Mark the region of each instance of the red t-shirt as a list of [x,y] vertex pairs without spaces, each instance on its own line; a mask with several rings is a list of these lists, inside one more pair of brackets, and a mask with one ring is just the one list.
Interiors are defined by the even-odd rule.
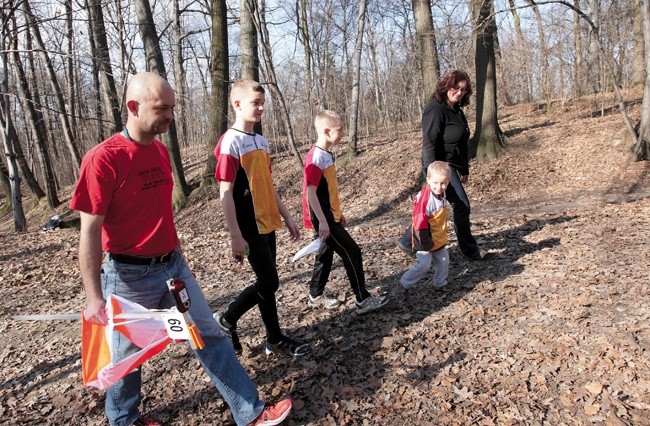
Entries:
[[173,218],[171,197],[173,186],[173,182],[169,155],[165,146],[158,140],[149,145],[141,145],[129,140],[119,132],[103,142],[90,149],[84,157],[81,165],[80,176],[70,204],[71,209],[105,217],[102,228],[102,247],[104,251],[116,254],[126,254],[146,257],[162,255],[171,251],[179,244]]

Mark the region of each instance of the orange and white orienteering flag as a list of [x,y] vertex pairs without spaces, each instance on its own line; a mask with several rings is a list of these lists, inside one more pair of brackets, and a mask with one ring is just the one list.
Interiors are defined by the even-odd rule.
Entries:
[[[182,314],[175,308],[160,310],[151,310],[115,295],[110,295],[107,305],[108,324],[104,325],[94,324],[86,321],[82,311],[82,372],[84,385],[104,389],[109,388],[126,375],[150,358],[161,352],[172,340],[189,340],[194,348],[203,349],[203,343],[195,325],[189,321],[188,313]],[[137,352],[116,363],[112,359],[112,341],[111,336],[114,331],[119,332],[141,349]]]

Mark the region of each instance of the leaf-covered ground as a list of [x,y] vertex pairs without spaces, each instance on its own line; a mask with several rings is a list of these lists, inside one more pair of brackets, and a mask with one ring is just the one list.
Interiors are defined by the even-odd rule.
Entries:
[[[579,103],[559,105],[551,116],[534,104],[505,108],[500,113],[501,126],[510,139],[507,153],[497,160],[473,165],[468,191],[473,204],[473,229],[482,246],[495,254],[489,262],[467,262],[460,254],[451,234],[450,293],[438,293],[422,282],[403,302],[394,301],[382,311],[357,317],[342,265],[337,261],[327,289],[345,302],[337,311],[312,310],[305,304],[312,257],[291,264],[290,257],[313,237],[305,231],[300,241],[291,241],[285,229],[279,233],[278,268],[282,279],[278,297],[281,324],[288,334],[315,344],[315,354],[298,362],[264,355],[261,321],[257,311],[252,311],[238,324],[245,349],[240,359],[268,401],[291,396],[296,406],[286,425],[349,425],[420,424],[461,425],[561,424],[650,425],[650,286],[647,260],[650,256],[650,165],[630,162],[621,136],[622,120],[613,108],[614,101],[589,98]],[[25,322],[9,319],[14,314],[79,312],[84,300],[77,266],[77,230],[40,231],[44,215],[37,208],[30,213],[30,233],[16,235],[11,217],[5,216],[0,224],[0,423],[10,424],[105,425],[102,392],[82,387],[80,375],[80,327],[78,321]],[[360,141],[361,153],[356,162],[338,164],[342,199],[351,232],[363,249],[367,281],[373,292],[390,292],[411,261],[395,247],[395,241],[408,218],[411,200],[418,188],[420,135],[416,127],[404,130],[387,129]],[[231,414],[185,345],[175,344],[144,366],[144,411],[168,425],[232,425]],[[176,217],[183,247],[215,311],[221,310],[252,279],[250,268],[235,272],[228,257],[228,243],[216,190],[197,199]],[[300,172],[293,159],[278,154],[274,161],[275,181],[286,203],[299,219]],[[633,118],[638,118],[641,94],[627,93]]]

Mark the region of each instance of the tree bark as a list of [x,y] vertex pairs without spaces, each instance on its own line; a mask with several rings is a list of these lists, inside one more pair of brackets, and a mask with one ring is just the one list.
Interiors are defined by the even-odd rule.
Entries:
[[352,60],[352,71],[353,79],[352,84],[351,101],[349,113],[349,122],[348,135],[350,140],[348,148],[348,156],[350,159],[357,157],[358,131],[357,127],[359,114],[360,75],[361,56],[363,47],[363,39],[366,16],[367,4],[367,0],[360,0],[357,24],[357,34],[355,42],[355,48]]
[[[7,206],[12,208],[12,201],[11,188],[8,171],[4,162],[0,161],[0,186],[5,194]],[[9,210],[4,208],[0,211],[5,212]]]
[[174,62],[174,80],[176,83],[176,104],[175,113],[179,137],[179,144],[182,146],[187,146],[187,122],[186,111],[187,89],[187,80],[185,66],[185,60],[183,52],[183,31],[181,19],[182,14],[178,0],[174,0],[174,27],[175,41],[173,46]]
[[436,83],[440,77],[440,69],[435,32],[433,24],[430,0],[413,0],[412,3],[416,32],[418,59],[418,63],[421,73],[423,85],[423,100],[430,98],[434,91]]
[[635,8],[634,6],[633,31],[633,37],[634,41],[633,50],[633,70],[632,85],[634,86],[643,84],[645,80],[647,67],[646,68],[645,56],[646,44],[644,40],[644,30],[643,9],[641,0],[634,0]]
[[117,92],[109,52],[109,48],[106,33],[102,8],[100,0],[88,0],[88,6],[95,49],[96,55],[93,59],[97,66],[99,73],[99,77],[105,97],[106,108],[110,115],[112,124],[111,133],[119,132],[123,126],[121,115],[119,98]]
[[475,55],[476,77],[476,127],[474,135],[470,141],[470,154],[475,154],[478,161],[494,159],[504,151],[506,143],[506,138],[500,128],[497,115],[496,72],[494,42],[496,35],[496,24],[493,9],[493,0],[474,0],[476,51]]
[[[28,116],[23,120],[31,129],[37,141],[37,155],[40,161],[44,152],[45,157],[49,159],[49,154],[47,150],[47,144],[41,144],[42,141],[47,139],[47,131],[44,126],[45,121],[42,114],[38,114],[43,108],[38,98],[34,98],[29,88],[29,82],[20,59],[17,35],[10,40],[11,52],[15,77],[18,81],[18,91],[20,95],[19,101],[23,110],[28,110]],[[47,195],[48,203],[52,209],[60,204],[57,194],[56,180],[53,173],[51,162],[44,164],[41,160],[41,169],[43,173],[43,180],[46,187],[47,193],[43,191],[25,157],[15,127],[11,119],[2,124],[8,129],[10,140],[14,141],[14,153],[21,172],[32,194],[39,200]],[[13,34],[18,34],[15,20],[11,20]],[[38,125],[42,126],[40,132],[35,129]],[[4,119],[4,113],[0,113]],[[9,55],[6,60],[10,60]]]
[[[633,152],[634,158],[638,161],[650,159],[650,72],[646,72],[644,91],[638,135],[636,142],[633,147]],[[643,30],[645,49],[644,53],[646,70],[650,70],[650,0],[642,0],[642,10]]]
[[546,38],[541,14],[539,8],[533,0],[526,0],[526,1],[534,11],[538,32],[538,36],[541,55],[541,68],[542,90],[546,104],[546,110],[548,114],[551,110],[552,106],[552,99],[549,78],[549,72],[548,49],[546,45]]
[[[25,120],[28,126],[30,126],[36,140],[37,149],[36,152],[41,167],[42,179],[45,186],[46,193],[40,187],[31,190],[39,198],[47,196],[49,207],[54,208],[61,204],[57,194],[56,180],[48,149],[48,133],[45,127],[45,119],[41,113],[42,107],[32,95],[27,76],[22,65],[18,51],[14,48],[13,57],[13,66],[18,82],[18,86],[19,92],[24,102],[22,102],[23,108],[27,113]],[[23,174],[28,182],[31,180],[27,178],[31,172],[27,173],[23,169]],[[31,189],[33,184],[29,184]]]
[[74,64],[75,58],[74,39],[73,16],[73,9],[72,0],[64,0],[64,5],[66,13],[66,36],[68,53],[66,58],[67,80],[67,91],[70,120],[71,128],[76,141],[77,125],[76,121],[77,113],[77,105],[78,101],[75,88],[75,69]]
[[[96,59],[99,55],[97,51],[94,35],[95,31],[93,28],[93,19],[89,18],[87,23],[88,27],[88,38],[91,54],[91,63],[92,85],[93,89],[92,98],[94,103],[95,113],[95,117],[102,119],[104,115],[101,94],[101,86],[99,74],[99,66]],[[95,141],[97,144],[105,138],[103,131],[101,122],[98,121],[93,129],[94,133]],[[86,7],[90,10],[90,6],[86,2]]]
[[207,156],[204,170],[202,174],[200,187],[203,188],[214,184],[214,177],[216,165],[216,160],[213,153],[219,137],[228,129],[228,105],[229,69],[227,11],[227,6],[223,0],[211,0],[211,14],[212,26],[210,64],[211,93],[209,114],[210,118],[209,135],[207,147]]
[[[167,80],[167,76],[164,61],[149,2],[148,0],[135,0],[135,6],[141,38],[143,42],[147,66],[147,70],[154,72]],[[189,189],[185,179],[178,141],[175,120],[171,122],[167,133],[160,136],[162,140],[168,148],[170,154],[174,183],[174,188],[172,198],[173,207],[176,212],[187,204],[187,196]]]
[[[10,111],[8,98],[9,88],[9,76],[8,49],[6,49],[6,40],[10,39],[9,29],[9,25],[3,25],[0,37],[0,60],[2,68],[2,76],[0,82],[0,113],[4,114],[4,119],[0,121],[0,131],[2,135],[3,145],[7,163],[8,179],[10,184],[11,198],[11,203],[13,211],[14,223],[14,229],[18,232],[24,232],[28,229],[22,204],[22,197],[20,185],[20,179],[13,148],[14,142],[9,131],[9,125],[11,121]],[[0,21],[6,24],[7,18],[4,6],[0,11]]]
[[[241,78],[260,82],[260,77],[258,47],[257,31],[255,27],[254,18],[255,11],[257,7],[257,0],[240,0],[240,40],[241,62]],[[262,135],[263,133],[261,121],[254,124],[255,133]]]
[[[573,10],[574,48],[576,57],[574,67],[574,93],[576,97],[580,97],[584,92],[584,62],[582,44],[582,33],[580,23],[580,17],[578,13]],[[574,0],[574,5],[576,9],[580,10],[580,0]]]
[[[307,9],[308,0],[297,0],[297,8],[298,38],[303,47],[303,53],[305,64],[305,80],[306,100],[308,107],[309,117],[315,116],[315,112],[318,99],[315,103],[313,99],[314,85],[312,59],[313,52],[311,46],[310,27]],[[308,126],[308,139],[313,139],[314,131],[312,126]]]
[[517,77],[519,79],[519,85],[522,86],[523,96],[523,100],[526,102],[532,102],[532,85],[530,69],[527,58],[528,54],[526,47],[527,44],[521,26],[521,20],[514,0],[508,0],[512,16],[515,29],[515,42],[516,54],[519,59],[517,63],[520,71]]
[[37,43],[39,53],[46,66],[50,85],[59,110],[57,114],[65,141],[73,161],[74,166],[73,170],[75,177],[77,177],[81,158],[77,144],[74,138],[67,111],[63,93],[60,87],[54,67],[48,55],[46,47],[41,36],[39,26],[32,13],[28,0],[23,0],[22,6],[27,24]]

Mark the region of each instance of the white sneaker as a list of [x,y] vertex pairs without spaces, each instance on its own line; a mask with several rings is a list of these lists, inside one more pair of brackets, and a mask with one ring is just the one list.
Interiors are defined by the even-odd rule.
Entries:
[[317,307],[321,306],[327,309],[335,309],[339,307],[340,303],[338,299],[325,296],[324,294],[321,295],[314,298],[309,294],[308,305],[310,307]]
[[380,296],[371,296],[365,299],[361,302],[355,302],[356,306],[356,310],[357,314],[364,314],[371,311],[378,309],[384,306],[389,300],[388,296],[384,295]]

